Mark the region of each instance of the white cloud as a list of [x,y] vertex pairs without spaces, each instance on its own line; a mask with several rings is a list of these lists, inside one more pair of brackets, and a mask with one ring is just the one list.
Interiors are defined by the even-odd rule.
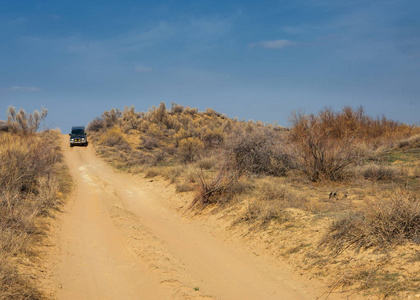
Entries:
[[136,72],[143,73],[151,72],[154,70],[151,67],[137,66],[135,69]]
[[21,86],[10,86],[12,87],[2,88],[0,89],[5,90],[21,92],[37,92],[41,91],[41,89],[37,87]]
[[249,45],[250,48],[259,47],[259,48],[276,49],[282,49],[288,47],[297,45],[297,42],[292,41],[288,40],[271,40],[269,41],[262,41],[257,43],[253,43]]

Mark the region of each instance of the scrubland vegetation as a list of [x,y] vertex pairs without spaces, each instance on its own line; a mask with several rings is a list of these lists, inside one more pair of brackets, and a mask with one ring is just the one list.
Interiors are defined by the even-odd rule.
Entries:
[[369,117],[361,108],[346,107],[337,112],[327,108],[315,115],[306,115],[300,112],[292,114],[287,128],[260,122],[247,122],[229,118],[211,109],[201,112],[196,109],[175,104],[169,109],[162,103],[146,112],[136,112],[134,107],[127,107],[122,111],[113,108],[89,123],[88,130],[98,153],[116,167],[134,173],[143,173],[146,178],[161,176],[174,184],[178,192],[191,192],[194,196],[188,210],[194,212],[211,212],[224,210],[235,216],[232,224],[240,224],[249,230],[246,235],[256,238],[261,232],[269,232],[272,242],[265,245],[276,255],[284,256],[296,265],[313,273],[329,282],[330,292],[341,290],[362,291],[382,297],[398,297],[420,293],[420,255],[420,128],[386,119]]
[[59,133],[50,131],[37,132],[41,122],[46,117],[47,111],[36,112],[28,114],[21,110],[17,112],[11,106],[8,111],[8,121],[0,123],[0,283],[0,299],[43,299],[47,297],[37,287],[35,275],[33,271],[39,258],[38,248],[48,229],[47,222],[53,211],[58,209],[63,199],[63,194],[68,192],[70,188],[70,180],[59,149]]

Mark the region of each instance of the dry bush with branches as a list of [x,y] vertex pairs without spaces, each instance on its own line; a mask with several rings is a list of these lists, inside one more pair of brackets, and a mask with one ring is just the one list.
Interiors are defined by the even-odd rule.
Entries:
[[293,163],[283,146],[284,140],[279,134],[267,128],[254,128],[250,130],[240,130],[235,132],[230,140],[229,144],[226,146],[227,150],[227,157],[231,156],[235,164],[238,171],[259,174],[269,174],[279,176],[283,176],[287,170],[291,168]]
[[8,117],[7,124],[8,130],[14,133],[27,134],[32,134],[37,132],[42,121],[47,117],[48,111],[47,109],[42,109],[40,113],[37,109],[31,114],[27,114],[22,108],[17,112],[15,107],[9,106],[7,113]]
[[365,201],[365,207],[362,211],[348,213],[336,221],[332,223],[327,233],[322,240],[321,245],[325,245],[335,252],[340,252],[350,247],[357,249],[364,248],[370,248],[383,249],[395,244],[403,243],[405,241],[409,241],[420,244],[420,199],[407,192],[400,191],[395,193],[390,199],[379,199],[371,201]]
[[373,164],[369,164],[364,166],[359,170],[362,175],[365,179],[373,180],[377,181],[378,180],[397,180],[403,177],[406,173],[403,169],[393,166],[389,166]]
[[98,132],[104,129],[105,127],[105,123],[102,117],[97,117],[89,123],[87,127],[87,131],[90,132]]
[[110,128],[120,123],[121,115],[122,117],[122,112],[118,109],[112,109],[109,111],[105,111],[102,115],[102,119],[106,128]]
[[212,203],[218,202],[223,198],[231,199],[234,195],[237,190],[236,189],[240,175],[230,164],[226,162],[219,169],[213,178],[208,178],[202,169],[196,171],[194,180],[195,182],[196,193],[197,195],[192,202],[189,208],[198,207],[202,208]]
[[340,138],[335,138],[333,132],[326,129],[321,118],[314,115],[306,116],[300,113],[294,113],[291,118],[293,126],[290,133],[292,142],[292,155],[298,168],[302,170],[311,181],[318,181],[323,179],[334,180],[339,180],[345,178],[349,173],[349,167],[354,165],[363,159],[364,154],[356,142],[354,135],[348,133]]

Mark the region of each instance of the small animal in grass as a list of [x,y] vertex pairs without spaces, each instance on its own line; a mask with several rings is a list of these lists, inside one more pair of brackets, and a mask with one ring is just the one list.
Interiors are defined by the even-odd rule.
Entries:
[[335,199],[337,196],[337,192],[335,191],[331,191],[329,194],[329,199]]

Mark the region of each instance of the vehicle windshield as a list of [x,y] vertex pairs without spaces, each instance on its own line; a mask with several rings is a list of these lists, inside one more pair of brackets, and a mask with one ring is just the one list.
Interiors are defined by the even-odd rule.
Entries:
[[83,129],[73,129],[71,133],[71,134],[76,135],[84,135],[85,133]]

